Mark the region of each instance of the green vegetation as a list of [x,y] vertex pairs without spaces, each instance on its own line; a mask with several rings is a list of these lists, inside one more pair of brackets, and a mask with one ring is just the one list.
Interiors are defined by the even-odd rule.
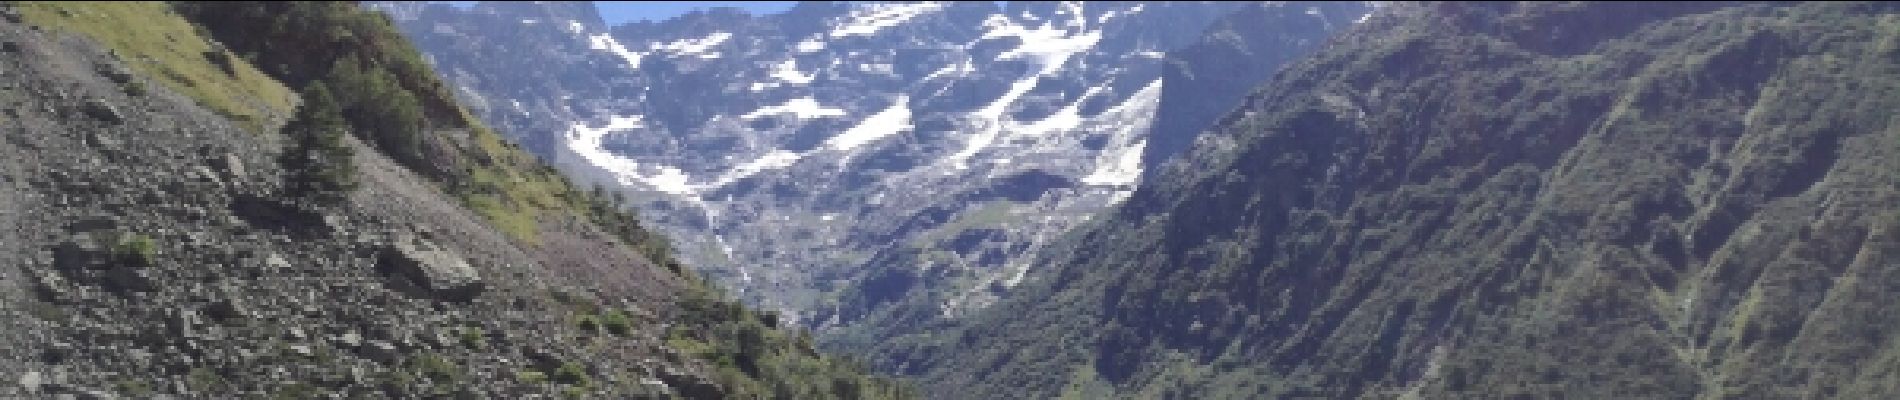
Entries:
[[1890,305],[1900,303],[1900,223],[1892,219],[1900,197],[1900,119],[1900,7],[1882,3],[1696,4],[1692,3],[1399,3],[1279,74],[1119,208],[1045,252],[1042,267],[1001,302],[959,324],[893,324],[848,342],[886,369],[915,373],[935,392],[973,398],[1129,397],[1136,398],[1879,398],[1900,389],[1900,320]]
[[582,315],[577,320],[576,324],[579,329],[588,334],[595,334],[599,333],[601,329],[601,325],[597,317],[593,315]]
[[546,383],[548,380],[547,374],[542,372],[530,369],[524,369],[516,373],[516,379],[521,382],[535,385]]
[[305,88],[303,95],[304,101],[293,119],[283,128],[292,143],[279,157],[279,162],[287,173],[287,190],[294,195],[332,204],[340,202],[346,194],[358,186],[352,151],[343,141],[347,124],[340,118],[341,111],[330,92],[320,81]]
[[602,323],[607,332],[614,335],[621,336],[626,336],[632,331],[632,321],[623,310],[615,309],[610,309],[601,318]]
[[206,367],[195,367],[187,374],[186,385],[194,392],[211,394],[220,393],[228,389],[228,383],[215,371]]
[[176,2],[176,9],[210,34],[284,82],[301,88],[320,81],[331,91],[351,132],[401,164],[435,179],[444,189],[504,232],[525,243],[537,243],[542,215],[578,214],[604,228],[657,263],[682,274],[686,271],[674,262],[666,239],[645,229],[625,204],[601,190],[587,192],[478,122],[456,103],[453,95],[383,14],[363,10],[349,2]]
[[120,236],[114,244],[111,251],[113,260],[116,264],[140,268],[156,266],[156,243],[148,236],[136,233],[127,233]]
[[[229,57],[224,51],[182,19],[146,17],[174,13],[164,2],[18,2],[19,9],[28,23],[58,31],[73,33],[91,38],[114,52],[121,61],[138,73],[195,100],[209,109],[231,118],[257,133],[292,110],[293,95],[288,88],[247,64],[220,64],[213,61],[216,57]],[[135,79],[123,87],[129,93],[143,93],[144,87]]]
[[485,347],[486,341],[486,333],[484,328],[472,326],[457,328],[457,335],[458,339],[463,346],[473,349],[477,349]]
[[552,374],[553,381],[558,383],[571,385],[584,386],[589,382],[587,371],[577,363],[569,362],[561,364]]
[[148,397],[153,395],[154,391],[149,383],[142,381],[127,379],[118,381],[115,385],[118,393],[136,397]]
[[767,397],[784,399],[853,398],[909,398],[916,397],[905,384],[883,378],[872,378],[861,363],[836,356],[820,357],[811,346],[808,337],[769,327],[763,314],[749,311],[741,305],[706,289],[694,290],[682,299],[680,314],[669,336],[669,346],[696,356],[719,368],[719,383],[730,392],[728,397],[741,398]]
[[462,371],[460,367],[439,355],[423,353],[414,356],[408,360],[406,367],[415,372],[416,376],[424,377],[439,384],[455,382],[462,379]]

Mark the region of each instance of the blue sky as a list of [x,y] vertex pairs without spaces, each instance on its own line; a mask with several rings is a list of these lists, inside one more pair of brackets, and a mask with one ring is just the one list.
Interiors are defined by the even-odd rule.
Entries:
[[611,25],[641,20],[651,20],[660,21],[698,9],[704,9],[718,7],[732,7],[744,9],[753,14],[768,14],[786,11],[796,4],[796,1],[598,1],[597,5],[603,18]]
[[[662,21],[691,11],[719,7],[731,7],[743,9],[755,15],[777,13],[789,10],[797,1],[597,1],[595,3],[605,21],[610,25],[617,25],[629,22],[644,20]],[[472,6],[474,1],[449,1],[449,3],[462,7]]]

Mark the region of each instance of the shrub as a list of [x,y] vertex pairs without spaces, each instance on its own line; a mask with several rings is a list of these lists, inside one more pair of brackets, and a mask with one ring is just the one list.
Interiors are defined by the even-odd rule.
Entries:
[[137,267],[150,267],[156,264],[156,245],[152,239],[144,235],[132,233],[122,236],[113,248],[112,255],[115,262],[122,265]]
[[553,375],[554,381],[559,383],[577,385],[585,385],[587,382],[587,375],[583,367],[576,363],[572,362],[564,362],[560,367],[556,369]]
[[578,327],[583,331],[589,334],[594,334],[600,332],[601,326],[597,318],[592,315],[582,315],[577,322]]
[[623,310],[613,309],[605,313],[602,318],[602,322],[606,330],[613,335],[624,336],[630,334],[632,322]]
[[540,371],[532,370],[517,371],[516,378],[523,383],[534,384],[538,385],[544,383],[548,380],[548,375]]
[[484,346],[485,342],[485,330],[478,327],[464,327],[459,329],[457,333],[462,344],[467,347],[472,348],[480,348]]

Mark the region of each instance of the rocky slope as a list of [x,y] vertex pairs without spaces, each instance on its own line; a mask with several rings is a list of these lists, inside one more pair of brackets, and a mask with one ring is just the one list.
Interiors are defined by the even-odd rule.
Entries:
[[1399,4],[1385,8],[1323,51],[1279,74],[1117,210],[1045,253],[1050,268],[1032,271],[1014,295],[964,321],[885,341],[876,363],[923,376],[930,391],[947,397],[1336,398],[1871,398],[1894,392],[1900,357],[1896,265],[1900,265],[1899,128],[1891,113],[1900,101],[1900,8],[1887,3],[1534,3]]
[[[417,170],[389,154],[390,147],[348,137],[359,187],[336,204],[318,204],[288,195],[279,159],[289,140],[276,130],[295,110],[286,82],[324,80],[322,72],[299,78],[280,62],[261,71],[245,61],[329,56],[328,48],[289,46],[295,36],[317,44],[343,36],[375,72],[412,52],[387,23],[348,4],[209,5],[146,3],[10,3],[0,8],[0,113],[0,312],[11,322],[0,328],[0,396],[13,397],[413,397],[516,398],[559,395],[586,397],[875,397],[894,394],[892,386],[816,355],[808,339],[774,329],[774,319],[726,301],[655,253],[636,251],[625,231],[641,228],[600,224],[613,210],[578,206],[600,202],[504,146],[480,125],[457,125],[455,99],[402,88],[430,108],[423,142],[463,163],[460,169]],[[485,181],[462,173],[500,174],[513,182],[482,187],[518,194],[532,186],[563,193],[526,216],[525,236],[503,225],[522,217],[507,205],[480,206],[490,197],[449,194],[457,187]],[[283,41],[257,48],[202,36],[232,30]],[[226,17],[205,30],[180,18],[209,12]],[[430,87],[434,76],[399,74],[420,87]],[[379,138],[386,133],[358,125],[357,137]]]
[[[661,22],[608,26],[578,3],[544,7],[482,3],[463,10],[447,5],[376,3],[371,7],[388,11],[488,122],[517,128],[520,141],[587,181],[634,192],[645,216],[679,239],[681,257],[746,297],[807,326],[848,326],[890,300],[929,305],[929,315],[954,316],[990,303],[1031,267],[1026,257],[1093,214],[1121,201],[1138,185],[1151,121],[1166,90],[1163,55],[1201,40],[1207,27],[1232,11],[1257,5],[1180,2],[1025,2],[861,3],[804,2],[783,14],[758,16],[718,9]],[[1260,25],[1290,27],[1260,35],[1275,44],[1252,46],[1241,82],[1323,42],[1329,29],[1352,25],[1364,4],[1297,3],[1272,7]]]

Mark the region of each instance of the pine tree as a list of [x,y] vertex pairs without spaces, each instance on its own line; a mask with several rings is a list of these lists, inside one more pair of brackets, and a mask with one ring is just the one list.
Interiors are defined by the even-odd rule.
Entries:
[[342,118],[340,106],[322,82],[313,82],[303,91],[304,102],[291,122],[285,126],[284,131],[291,141],[288,147],[278,160],[288,174],[286,185],[292,195],[329,203],[337,202],[358,186],[352,151],[343,141],[350,125]]

